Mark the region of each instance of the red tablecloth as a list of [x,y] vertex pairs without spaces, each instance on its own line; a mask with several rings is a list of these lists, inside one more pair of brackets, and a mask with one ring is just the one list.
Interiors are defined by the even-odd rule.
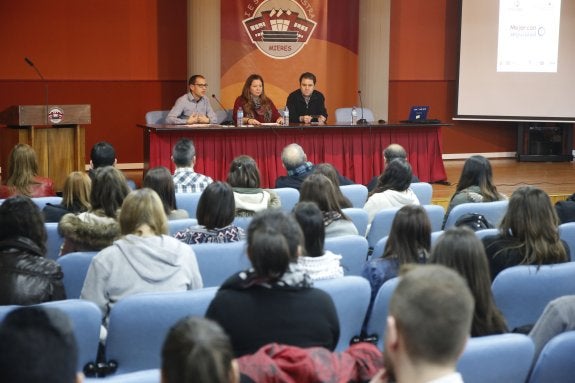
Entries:
[[262,187],[274,187],[276,177],[287,174],[281,163],[281,151],[288,144],[295,142],[302,146],[310,161],[315,164],[325,162],[333,164],[342,174],[358,183],[367,184],[374,175],[379,175],[383,168],[382,150],[391,143],[398,143],[406,149],[409,161],[415,174],[424,182],[433,182],[447,180],[442,158],[441,125],[398,125],[382,125],[352,126],[340,125],[318,126],[314,125],[284,127],[280,126],[248,127],[241,128],[216,126],[194,127],[167,125],[139,125],[144,131],[145,169],[162,165],[173,171],[174,166],[171,160],[171,149],[179,138],[186,137],[192,139],[196,148],[197,158],[195,170],[218,180],[226,180],[230,162],[238,155],[247,154],[255,159],[260,169],[262,180]]

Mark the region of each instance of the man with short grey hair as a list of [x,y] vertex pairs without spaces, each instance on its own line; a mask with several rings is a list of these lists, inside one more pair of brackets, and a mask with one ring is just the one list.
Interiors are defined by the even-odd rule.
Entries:
[[186,138],[181,138],[175,144],[172,151],[172,160],[176,166],[173,177],[176,193],[202,193],[206,187],[213,182],[212,178],[196,172],[194,170],[194,166],[196,162],[196,151],[193,142]]
[[[396,143],[392,143],[386,147],[383,151],[384,163],[384,170],[388,163],[397,158],[401,158],[407,160],[407,153],[404,147]],[[376,187],[380,176],[374,176],[367,185],[368,191],[372,192]],[[413,173],[411,182],[414,183],[420,182],[419,178]]]
[[[287,176],[281,176],[276,179],[275,186],[277,188],[294,188],[299,190],[302,183],[313,171],[315,167],[312,163],[307,160],[307,156],[301,146],[295,143],[292,143],[283,148],[281,156],[282,162],[287,171]],[[338,173],[340,185],[347,185],[355,183],[347,178],[342,176]]]

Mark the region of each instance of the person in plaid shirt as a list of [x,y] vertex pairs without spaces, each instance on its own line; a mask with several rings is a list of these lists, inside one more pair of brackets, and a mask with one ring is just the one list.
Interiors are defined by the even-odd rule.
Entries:
[[196,152],[192,141],[186,138],[181,138],[175,143],[172,153],[172,159],[176,166],[173,177],[176,193],[202,193],[206,187],[213,182],[212,178],[195,172],[194,169],[194,165],[196,161]]

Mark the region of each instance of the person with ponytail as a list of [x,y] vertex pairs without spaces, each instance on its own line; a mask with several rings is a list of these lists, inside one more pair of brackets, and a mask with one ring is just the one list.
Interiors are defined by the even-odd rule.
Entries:
[[276,209],[266,209],[256,214],[248,227],[247,240],[247,253],[253,268],[233,275],[224,282],[208,308],[206,317],[219,323],[230,337],[236,357],[254,353],[262,346],[271,343],[277,343],[307,348],[317,346],[334,350],[339,338],[339,322],[333,301],[326,292],[312,287],[312,279],[296,262],[302,251],[303,235],[298,223],[291,215]]

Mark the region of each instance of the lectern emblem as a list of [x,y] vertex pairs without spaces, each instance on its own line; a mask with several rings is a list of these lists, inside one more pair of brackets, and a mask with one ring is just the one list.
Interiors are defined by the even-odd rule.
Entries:
[[[251,40],[258,48],[261,52],[270,57],[278,59],[283,59],[291,57],[297,54],[309,40],[315,28],[316,23],[308,17],[306,12],[299,3],[293,0],[269,0],[263,2],[256,8],[251,17],[243,20],[243,24]],[[250,4],[247,8],[251,10],[255,8]],[[310,4],[306,0],[305,4]],[[253,2],[257,4],[258,0]]]
[[63,118],[64,115],[63,110],[57,107],[53,107],[48,113],[48,119],[50,123],[57,124],[61,122]]

